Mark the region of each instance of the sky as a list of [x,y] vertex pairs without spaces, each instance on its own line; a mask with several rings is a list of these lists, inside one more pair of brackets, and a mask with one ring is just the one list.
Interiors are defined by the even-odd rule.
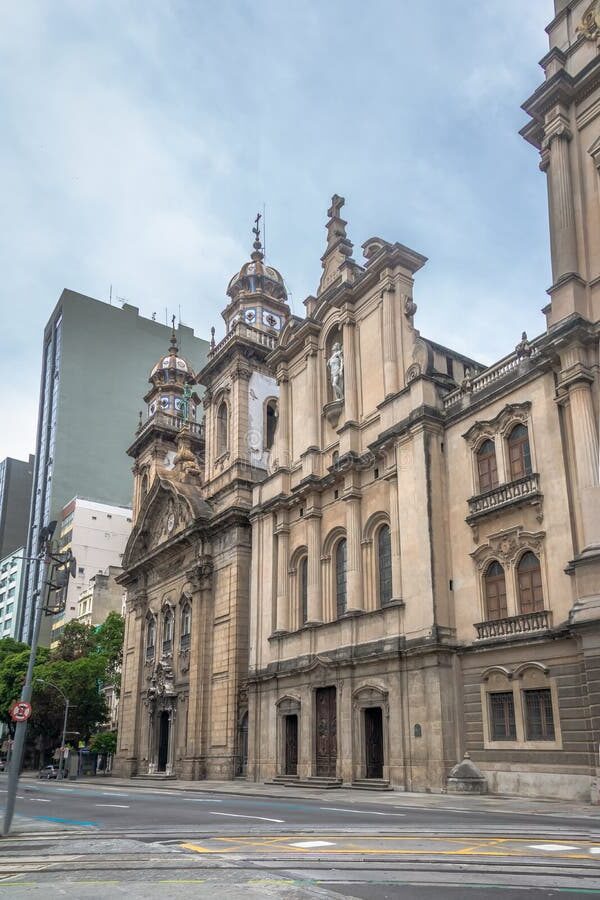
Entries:
[[0,34],[0,382],[0,456],[24,457],[34,451],[43,328],[64,287],[104,300],[122,298],[164,322],[165,308],[208,339],[213,324],[221,335],[227,280],[250,255],[254,215],[265,208],[267,260],[284,274],[294,313],[303,315],[302,299],[317,290],[327,211],[333,192],[347,198],[343,212],[359,263],[362,243],[373,235],[405,244],[429,257],[415,281],[416,326],[428,337],[488,364],[512,350],[525,329],[531,337],[541,332],[550,276],[545,177],[538,171],[538,153],[517,134],[527,119],[520,106],[544,77],[537,61],[548,51],[545,26],[553,16],[552,0],[429,0],[219,0],[0,0],[2,27]]

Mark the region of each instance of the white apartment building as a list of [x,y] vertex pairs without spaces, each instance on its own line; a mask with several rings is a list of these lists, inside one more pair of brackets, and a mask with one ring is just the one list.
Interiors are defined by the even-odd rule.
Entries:
[[54,618],[52,626],[52,643],[58,640],[66,623],[80,614],[79,601],[82,594],[89,590],[90,583],[94,576],[108,572],[111,567],[120,567],[124,551],[132,526],[132,512],[130,508],[111,505],[76,497],[63,508],[60,522],[59,543],[61,553],[69,549],[76,558],[76,577],[69,581],[64,612]]
[[23,568],[23,560],[24,548],[19,548],[0,560],[0,638],[14,637],[18,599]]

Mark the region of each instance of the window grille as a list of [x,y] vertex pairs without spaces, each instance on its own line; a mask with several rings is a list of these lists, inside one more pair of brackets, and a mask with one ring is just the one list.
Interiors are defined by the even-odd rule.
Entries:
[[491,741],[516,740],[516,726],[514,706],[514,699],[512,691],[494,692],[489,694],[490,725],[491,737]]
[[526,740],[531,741],[555,740],[555,734],[551,693],[551,689],[530,689],[523,691],[524,698],[526,733]]

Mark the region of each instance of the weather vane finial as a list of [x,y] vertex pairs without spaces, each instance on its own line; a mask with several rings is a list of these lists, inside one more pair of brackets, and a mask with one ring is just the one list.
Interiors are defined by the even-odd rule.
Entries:
[[177,340],[175,330],[175,325],[176,317],[174,313],[172,316],[172,331],[170,343],[170,351],[176,355],[178,351]]
[[253,245],[255,250],[260,250],[262,245],[260,239],[260,221],[262,217],[261,213],[257,213],[255,220],[255,227],[251,230],[255,236],[255,240]]

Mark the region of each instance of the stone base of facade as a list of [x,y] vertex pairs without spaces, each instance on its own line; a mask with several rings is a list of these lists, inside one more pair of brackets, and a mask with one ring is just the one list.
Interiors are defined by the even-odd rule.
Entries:
[[502,794],[533,798],[542,798],[587,803],[593,802],[592,789],[594,779],[591,774],[578,774],[523,770],[491,770],[481,765],[482,771],[485,775],[489,785],[490,792],[494,794]]

